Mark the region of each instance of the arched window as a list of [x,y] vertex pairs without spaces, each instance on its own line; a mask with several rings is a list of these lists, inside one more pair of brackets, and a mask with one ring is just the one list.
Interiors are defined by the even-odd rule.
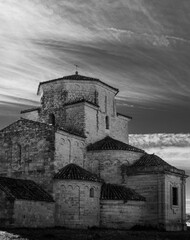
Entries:
[[54,126],[55,126],[55,116],[52,112],[50,115],[49,113],[49,123]]
[[107,116],[105,117],[106,129],[109,129],[109,117]]
[[94,188],[90,188],[90,197],[93,198],[94,196]]

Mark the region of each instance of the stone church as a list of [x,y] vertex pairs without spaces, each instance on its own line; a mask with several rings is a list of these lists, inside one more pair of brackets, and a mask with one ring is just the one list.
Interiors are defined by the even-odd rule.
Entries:
[[128,124],[132,117],[117,113],[115,98],[119,90],[98,79],[79,75],[77,71],[75,74],[57,79],[46,81],[39,84],[37,93],[40,97],[40,107],[20,111],[22,115],[19,120],[0,130],[0,227],[52,227],[57,226],[61,227],[78,228],[98,227],[108,228],[129,229],[136,226],[150,226],[161,229],[169,230],[185,230],[185,182],[187,176],[184,171],[170,165],[154,154],[148,154],[143,150],[130,145],[128,141]]

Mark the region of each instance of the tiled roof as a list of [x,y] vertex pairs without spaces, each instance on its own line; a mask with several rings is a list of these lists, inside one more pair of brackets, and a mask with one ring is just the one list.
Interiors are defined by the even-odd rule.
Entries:
[[64,179],[77,180],[81,180],[97,182],[102,182],[102,181],[97,175],[93,174],[90,172],[75,164],[68,164],[60,170],[55,174],[54,179]]
[[185,171],[178,169],[175,167],[169,164],[155,154],[149,154],[145,153],[140,159],[135,162],[130,166],[126,166],[124,165],[122,166],[123,170],[126,170],[128,175],[136,173],[149,172],[149,173],[160,172],[166,171],[178,174],[185,175]]
[[106,184],[104,183],[101,188],[101,200],[123,200],[127,201],[128,200],[145,201],[145,197],[142,196],[136,192],[134,190],[121,185],[111,184]]
[[0,189],[4,192],[5,192],[7,196],[13,199],[27,200],[36,201],[54,202],[54,201],[51,195],[50,195],[37,184],[34,182],[30,180],[15,179],[11,178],[4,177],[0,177]]
[[[0,133],[1,131],[5,132],[8,131],[13,127],[14,129],[14,125],[16,125],[22,127],[25,123],[28,128],[30,124],[34,124],[39,127],[41,127],[47,129],[53,130],[54,128],[55,127],[49,124],[45,123],[44,123],[37,121],[32,120],[24,118],[21,117],[20,119],[7,126],[2,129],[0,129]],[[27,129],[26,127],[25,129]]]
[[75,80],[92,80],[99,81],[99,79],[91,77],[87,77],[87,76],[80,75],[77,73],[75,73],[75,74],[62,77],[62,79]]
[[131,166],[136,167],[141,167],[146,166],[144,167],[155,166],[163,166],[172,167],[172,166],[156,155],[154,154],[145,154]]
[[123,150],[137,152],[144,153],[144,151],[135,147],[112,138],[108,136],[103,139],[87,146],[87,150],[89,151],[100,150]]
[[118,93],[119,91],[118,89],[111,86],[107,84],[96,78],[89,77],[81,75],[80,76],[77,72],[73,75],[65,76],[61,78],[50,80],[42,82],[39,83],[38,91],[36,92],[39,92],[39,87],[43,84],[44,84],[56,81],[65,80],[76,80],[89,81],[93,81],[98,82],[108,87],[113,89],[114,90]]

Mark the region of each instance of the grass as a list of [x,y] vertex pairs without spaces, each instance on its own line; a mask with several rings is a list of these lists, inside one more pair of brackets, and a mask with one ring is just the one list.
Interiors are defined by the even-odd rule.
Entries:
[[170,232],[148,231],[115,230],[97,229],[79,230],[75,230],[59,228],[53,228],[51,229],[9,229],[0,231],[0,240],[180,240],[178,239],[189,240],[190,238],[190,230],[183,232]]

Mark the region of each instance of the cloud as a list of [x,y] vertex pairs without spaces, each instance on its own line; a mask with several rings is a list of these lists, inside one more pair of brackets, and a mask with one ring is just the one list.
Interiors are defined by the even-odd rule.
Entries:
[[[27,0],[8,0],[0,2],[0,42],[1,46],[0,51],[1,56],[0,63],[0,101],[16,103],[36,104],[39,100],[35,95],[37,87],[39,82],[56,78],[73,73],[75,69],[74,64],[79,65],[79,73],[86,75],[97,77],[121,90],[118,96],[120,106],[125,106],[131,108],[135,107],[143,109],[160,109],[169,110],[178,107],[178,109],[185,108],[184,112],[189,112],[190,81],[189,62],[190,58],[187,22],[189,19],[187,11],[189,4],[186,0],[182,0],[186,7],[180,4],[182,11],[169,7],[174,4],[169,0],[162,2],[135,0],[121,0],[117,1],[107,0],[100,2],[80,0],[81,1]],[[176,23],[176,17],[181,15],[185,18],[178,17],[179,21]],[[166,9],[170,14],[170,18],[165,13]],[[179,4],[174,0],[177,7]]]

